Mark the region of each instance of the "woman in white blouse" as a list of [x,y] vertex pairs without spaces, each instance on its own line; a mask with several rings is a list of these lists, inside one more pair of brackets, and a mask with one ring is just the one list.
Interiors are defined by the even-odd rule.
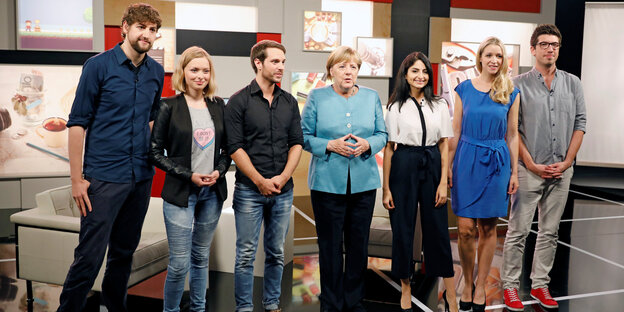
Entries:
[[422,52],[413,52],[404,59],[398,71],[394,89],[387,106],[386,123],[388,142],[384,150],[383,173],[383,205],[389,212],[393,235],[392,272],[394,276],[400,278],[402,286],[401,307],[402,311],[411,311],[411,291],[409,278],[413,272],[412,256],[413,252],[413,236],[419,203],[423,238],[423,249],[425,254],[427,275],[443,277],[446,290],[443,295],[446,311],[458,311],[453,280],[454,273],[448,228],[447,207],[448,138],[453,134],[447,102],[434,95],[431,76],[432,71],[430,62]]

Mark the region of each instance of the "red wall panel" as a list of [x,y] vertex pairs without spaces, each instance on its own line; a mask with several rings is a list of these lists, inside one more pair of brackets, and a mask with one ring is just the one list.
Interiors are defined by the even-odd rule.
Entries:
[[281,43],[281,34],[277,33],[257,33],[257,42],[261,41],[262,40],[272,40]]
[[123,41],[123,39],[121,35],[121,28],[118,26],[105,26],[104,40],[105,44],[105,50],[108,50],[112,48],[117,44],[122,41]]
[[510,11],[517,12],[540,13],[541,7],[541,0],[469,0],[450,0],[450,6],[454,8],[479,9],[488,10]]

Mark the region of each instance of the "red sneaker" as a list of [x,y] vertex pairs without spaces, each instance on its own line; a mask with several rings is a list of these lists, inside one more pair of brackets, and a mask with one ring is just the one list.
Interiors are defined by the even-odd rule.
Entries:
[[509,288],[504,290],[504,303],[508,310],[513,311],[524,311],[524,306],[518,296],[518,294],[517,289],[513,288]]
[[540,288],[532,289],[530,294],[532,298],[536,299],[539,303],[541,305],[544,307],[549,308],[558,308],[558,304],[552,297],[549,292],[549,289],[546,287],[542,287],[544,288]]

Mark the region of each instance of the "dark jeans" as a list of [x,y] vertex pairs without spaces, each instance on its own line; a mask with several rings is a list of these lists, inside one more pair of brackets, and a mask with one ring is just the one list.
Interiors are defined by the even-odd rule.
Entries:
[[102,285],[102,301],[109,311],[127,311],[126,305],[127,285],[131,269],[132,257],[140,239],[141,230],[149,202],[151,187],[151,179],[130,183],[116,183],[106,182],[91,178],[86,178],[91,183],[88,190],[89,199],[92,205],[92,211],[87,213],[87,217],[81,217],[81,224],[79,236],[79,243],[75,250],[74,261],[70,268],[61,293],[59,311],[81,311],[86,302],[86,297],[93,285],[102,264],[108,246],[108,254],[106,268]]
[[[321,299],[322,311],[348,311],[357,309],[364,296],[364,277],[367,265],[369,235],[376,194],[375,190],[351,194],[348,187],[347,194],[335,194],[311,190],[311,199],[315,217],[319,248],[319,261],[321,280]],[[343,236],[345,257],[343,262]]]

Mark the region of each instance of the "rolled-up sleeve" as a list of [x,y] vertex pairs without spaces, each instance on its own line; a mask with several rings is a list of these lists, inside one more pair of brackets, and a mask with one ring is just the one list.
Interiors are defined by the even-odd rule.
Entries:
[[230,99],[225,107],[224,117],[226,133],[227,133],[227,151],[230,156],[232,154],[240,148],[244,148],[244,128],[243,124],[244,120],[243,111],[243,100],[241,95],[235,96]]
[[317,137],[317,111],[316,96],[313,89],[309,94],[303,110],[301,126],[302,126],[304,145],[304,150],[305,150],[320,158],[327,159],[328,155],[326,152],[327,146],[329,139]]
[[583,90],[582,85],[579,79],[575,77],[574,84],[574,94],[576,106],[576,111],[574,125],[574,131],[580,130],[581,131],[586,132],[586,110]]
[[98,96],[102,71],[99,67],[97,62],[92,62],[92,58],[85,62],[76,92],[75,97],[69,116],[67,127],[78,126],[87,129],[93,120],[97,103],[96,97]]

